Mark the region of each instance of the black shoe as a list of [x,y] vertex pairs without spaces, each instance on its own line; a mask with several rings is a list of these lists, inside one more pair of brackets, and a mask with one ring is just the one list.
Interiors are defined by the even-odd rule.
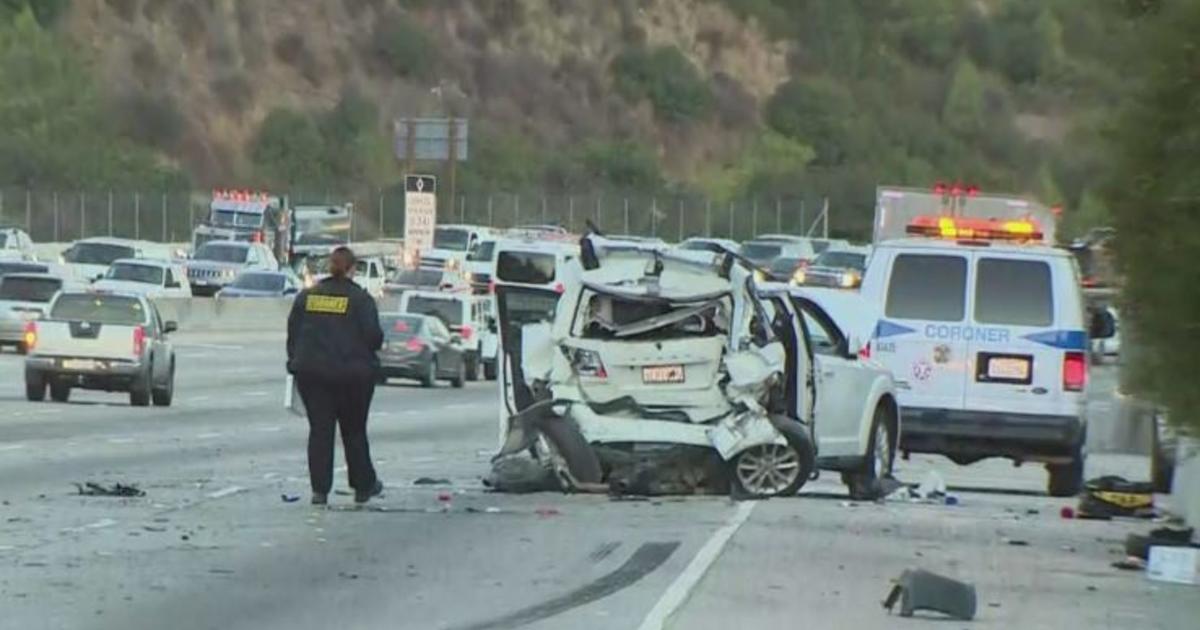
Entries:
[[320,506],[327,505],[328,501],[328,495],[325,493],[313,493],[311,500],[311,504]]
[[377,479],[374,485],[369,491],[360,491],[356,490],[354,500],[356,504],[363,504],[368,502],[373,497],[381,495],[384,487],[382,482]]

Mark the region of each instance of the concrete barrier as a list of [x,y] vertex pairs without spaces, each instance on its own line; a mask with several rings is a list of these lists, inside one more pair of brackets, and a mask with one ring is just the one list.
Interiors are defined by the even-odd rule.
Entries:
[[1200,439],[1192,438],[1180,438],[1178,446],[1175,470],[1172,485],[1172,492],[1170,497],[1171,511],[1175,514],[1184,518],[1190,526],[1200,528]]
[[181,331],[285,332],[287,319],[292,303],[292,298],[163,298],[155,301],[164,321],[176,321]]

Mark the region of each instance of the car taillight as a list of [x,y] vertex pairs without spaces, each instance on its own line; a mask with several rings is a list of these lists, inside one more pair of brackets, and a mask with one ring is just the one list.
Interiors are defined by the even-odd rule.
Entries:
[[27,352],[32,351],[35,347],[37,342],[38,332],[36,321],[27,321],[24,326],[22,341]]
[[858,355],[860,359],[870,359],[871,355],[871,346],[869,341],[858,351]]
[[422,351],[425,347],[424,342],[418,338],[414,337],[408,340],[405,345],[406,349],[413,352],[418,352]]
[[1087,377],[1087,370],[1086,355],[1082,352],[1068,352],[1064,354],[1063,369],[1063,387],[1065,391],[1082,391],[1086,385]]
[[256,243],[263,243],[263,233],[260,231],[254,231],[251,236],[251,242]]
[[561,282],[557,282],[554,287],[554,291],[559,294],[563,294],[565,291],[565,285]]
[[474,333],[473,327],[469,325],[464,325],[460,327],[460,332],[461,338],[465,341],[470,340]]
[[133,330],[133,355],[138,358],[142,355],[145,348],[145,327],[138,325]]

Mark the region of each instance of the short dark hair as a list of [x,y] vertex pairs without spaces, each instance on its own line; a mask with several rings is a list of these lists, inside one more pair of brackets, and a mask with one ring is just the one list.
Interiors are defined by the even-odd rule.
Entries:
[[332,251],[329,261],[329,272],[332,277],[343,278],[347,276],[354,267],[356,262],[356,257],[352,250],[345,246],[339,246]]

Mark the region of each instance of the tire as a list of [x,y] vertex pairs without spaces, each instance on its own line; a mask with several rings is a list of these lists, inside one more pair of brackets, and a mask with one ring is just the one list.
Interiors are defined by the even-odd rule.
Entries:
[[[810,478],[815,468],[815,452],[801,425],[789,420],[797,425],[796,431],[784,432],[788,444],[766,444],[752,447],[736,454],[729,462],[731,478],[735,496],[763,498],[794,496]],[[762,479],[755,481],[754,474],[765,469],[774,471],[765,474],[780,475],[770,480]],[[777,464],[792,464],[786,469],[781,471],[778,465],[771,469],[765,460],[773,458]]]
[[420,380],[422,387],[427,388],[433,388],[436,384],[438,368],[436,358],[430,361],[425,374],[422,376]]
[[474,382],[480,380],[480,355],[477,353],[472,353],[464,355],[465,371],[466,380]]
[[496,363],[494,359],[493,361],[485,361],[483,364],[483,368],[484,378],[489,381],[495,381],[498,376]]
[[843,481],[848,486],[850,497],[854,500],[872,501],[879,498],[882,491],[880,481],[892,475],[896,453],[895,424],[891,413],[886,405],[880,403],[874,413],[867,449],[862,467],[856,471],[850,471],[843,474]]
[[52,382],[49,386],[51,400],[55,402],[64,403],[68,401],[70,396],[71,386],[61,383]]
[[174,365],[172,365],[168,378],[168,381],[165,387],[161,389],[157,388],[152,391],[152,401],[155,406],[164,407],[168,407],[172,404],[174,387],[175,373]]
[[150,375],[151,371],[147,371],[145,375],[137,379],[132,385],[129,393],[130,401],[130,405],[136,407],[144,407],[150,405],[151,393],[151,379]]
[[25,389],[27,401],[38,402],[45,400],[47,386],[43,378],[39,376],[26,375]]
[[1050,464],[1046,466],[1048,474],[1047,493],[1053,497],[1073,497],[1078,495],[1082,489],[1084,478],[1084,467],[1086,456],[1082,445],[1086,440],[1086,433],[1080,443],[1073,448],[1073,458],[1071,462],[1066,464]]
[[461,359],[459,365],[458,371],[454,377],[449,380],[453,388],[463,388],[467,377],[467,364],[465,359]]
[[599,459],[574,422],[566,418],[552,417],[538,423],[538,429],[551,449],[550,457],[558,460],[554,468],[564,490],[569,490],[581,484],[598,484],[602,482],[603,474]]

